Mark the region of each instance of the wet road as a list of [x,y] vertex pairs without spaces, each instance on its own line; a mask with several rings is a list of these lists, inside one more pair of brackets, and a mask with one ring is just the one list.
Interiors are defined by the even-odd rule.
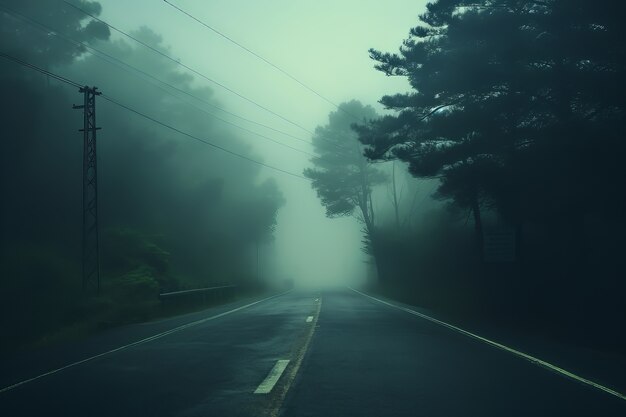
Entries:
[[0,360],[0,387],[14,387],[0,392],[0,415],[9,416],[317,416],[626,416],[626,401],[541,367],[505,351],[346,289],[321,292],[292,292],[251,304],[240,302],[173,319],[116,329],[72,345]]

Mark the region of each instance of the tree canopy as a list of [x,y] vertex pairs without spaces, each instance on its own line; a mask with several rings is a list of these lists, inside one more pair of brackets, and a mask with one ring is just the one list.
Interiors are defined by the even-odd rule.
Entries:
[[[285,200],[273,180],[259,181],[260,167],[183,138],[98,97],[98,166],[102,297],[116,303],[116,308],[137,303],[139,296],[155,301],[157,292],[208,286],[217,283],[242,281],[253,276],[249,246],[272,238],[278,210]],[[77,89],[0,57],[0,86],[3,108],[0,118],[0,191],[4,199],[0,205],[0,292],[19,295],[0,309],[2,315],[19,308],[25,311],[23,318],[14,323],[14,329],[25,329],[24,339],[57,325],[81,318],[82,298],[80,291],[82,134],[77,131],[83,124],[82,112],[71,108],[83,100]],[[108,28],[62,2],[13,0],[0,4],[0,51],[83,84],[99,86],[101,92],[168,124],[182,128],[241,155],[253,156],[253,148],[235,132],[196,107],[188,108],[182,98],[164,88],[156,88],[141,71],[209,103],[218,104],[210,88],[194,83],[194,77],[161,55],[120,38],[110,41]],[[128,33],[159,50],[171,53],[161,36],[146,26]],[[80,0],[72,3],[97,17],[102,9],[98,2]],[[102,304],[103,315],[113,310]],[[105,55],[121,60],[125,66]]]
[[374,225],[374,212],[371,199],[372,186],[384,181],[384,176],[367,161],[363,154],[363,148],[351,126],[356,121],[364,122],[376,118],[377,114],[371,106],[365,106],[358,101],[354,100],[349,102],[340,104],[338,110],[329,114],[329,121],[327,125],[317,127],[313,139],[313,144],[317,156],[311,159],[316,168],[305,169],[304,174],[312,180],[312,184],[325,208],[328,217],[338,217],[356,214],[359,219],[365,224],[367,231],[372,232]]
[[615,192],[626,177],[623,166],[626,58],[621,40],[625,38],[622,20],[624,7],[620,2],[580,0],[521,1],[517,0],[439,0],[431,3],[396,55],[370,49],[371,57],[377,61],[376,68],[389,76],[406,76],[414,90],[408,93],[384,96],[380,102],[397,113],[358,127],[360,140],[369,146],[365,154],[372,159],[398,158],[409,163],[411,174],[421,177],[441,177],[439,197],[452,199],[460,206],[477,208],[480,203],[494,208],[512,222],[586,213],[596,210],[623,211],[624,195]]

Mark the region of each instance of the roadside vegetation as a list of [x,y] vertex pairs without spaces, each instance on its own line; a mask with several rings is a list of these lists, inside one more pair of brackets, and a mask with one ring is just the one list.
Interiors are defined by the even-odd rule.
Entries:
[[[483,320],[563,338],[578,344],[624,351],[626,343],[626,304],[622,295],[626,292],[625,268],[626,200],[622,191],[626,174],[625,94],[626,60],[623,53],[623,6],[620,2],[486,0],[482,1],[440,0],[431,2],[397,53],[369,50],[378,70],[389,76],[408,78],[412,89],[408,93],[391,93],[380,100],[389,114],[350,122],[358,137],[345,134],[343,146],[350,148],[358,138],[371,167],[393,166],[396,177],[400,165],[416,180],[435,183],[430,196],[440,204],[423,207],[398,202],[395,178],[387,180],[392,195],[378,199],[380,212],[373,227],[363,217],[366,248],[376,266],[378,288],[386,294],[430,308],[457,320]],[[331,208],[327,189],[315,184],[324,205]],[[347,177],[334,179],[336,184],[345,184]],[[320,161],[312,159],[321,169],[327,169]],[[334,200],[348,199],[349,192]]]
[[[0,223],[0,314],[7,339],[2,348],[13,348],[79,334],[114,325],[138,321],[199,306],[195,303],[162,309],[158,293],[230,284],[252,287],[256,285],[255,248],[272,239],[277,213],[285,201],[274,180],[259,178],[260,167],[218,153],[212,148],[185,140],[170,131],[159,129],[98,99],[98,145],[101,294],[95,294],[93,284],[83,292],[81,261],[81,210],[82,134],[77,131],[83,124],[82,112],[71,108],[82,99],[77,90],[3,59],[0,63],[0,91],[13,101],[0,112],[0,192],[2,196]],[[196,86],[192,76],[181,73],[174,62],[126,40],[112,40],[107,26],[54,2],[28,1],[3,2],[9,8],[0,10],[0,50],[14,57],[95,86],[111,86],[107,92],[155,116],[244,155],[254,156],[250,147],[233,130],[201,111],[182,111],[177,90],[157,89],[140,73],[112,63],[88,47],[122,58],[125,62],[211,104],[218,105],[211,89]],[[170,52],[161,37],[144,26],[132,34],[159,51]],[[74,2],[96,16],[102,11],[99,3],[92,1]],[[22,19],[22,15],[52,28],[48,30]]]

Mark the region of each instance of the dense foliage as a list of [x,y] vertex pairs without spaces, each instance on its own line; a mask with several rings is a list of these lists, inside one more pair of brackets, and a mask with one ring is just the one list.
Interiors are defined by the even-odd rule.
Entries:
[[622,42],[625,30],[622,24],[624,6],[619,2],[574,1],[566,0],[536,1],[493,0],[489,1],[439,1],[431,3],[397,55],[371,50],[371,57],[378,61],[377,68],[389,75],[407,76],[413,88],[413,92],[382,97],[385,107],[399,111],[397,115],[385,117],[361,130],[363,142],[372,146],[367,155],[373,158],[396,157],[409,163],[411,172],[418,177],[441,176],[440,196],[453,198],[458,205],[477,209],[477,201],[495,209],[510,222],[538,220],[557,215],[579,216],[590,213],[623,213],[625,199],[622,193],[615,193],[626,176],[621,159],[624,153],[624,127],[626,59]]
[[372,203],[372,187],[382,182],[384,178],[381,172],[371,165],[363,155],[362,146],[358,141],[356,133],[350,128],[355,121],[365,121],[373,119],[377,116],[373,108],[369,106],[365,106],[354,100],[350,102],[340,104],[339,109],[329,114],[329,121],[327,125],[317,127],[312,141],[317,155],[312,160],[315,168],[305,169],[304,174],[312,180],[312,186],[316,190],[328,217],[336,217],[354,215],[364,224],[367,232],[372,233],[375,225],[374,210]]
[[[124,309],[139,309],[141,303],[158,303],[157,292],[244,281],[255,276],[253,249],[258,242],[271,239],[279,207],[284,203],[281,194],[273,180],[258,180],[259,167],[231,157],[141,119],[101,99],[97,99],[98,140],[102,294],[99,299],[89,300],[81,292],[81,228],[82,134],[82,113],[71,106],[83,99],[75,89],[4,59],[0,59],[0,86],[3,111],[0,115],[1,214],[0,257],[0,292],[5,296],[0,313],[5,318],[20,310],[20,320],[13,320],[8,332],[15,335],[12,341],[27,340],[78,320],[112,320],[124,315]],[[86,85],[95,85],[106,94],[153,117],[239,153],[257,158],[234,133],[192,107],[186,106],[179,93],[145,78],[142,74],[91,51],[86,44],[209,102],[216,102],[210,89],[196,86],[193,77],[180,71],[176,64],[147,49],[123,40],[109,40],[108,28],[59,2],[4,1],[0,10],[0,50]],[[166,53],[171,53],[158,35],[145,26],[132,34]],[[102,8],[95,1],[73,2],[96,16]]]
[[[623,2],[579,0],[484,0],[480,1],[440,0],[431,3],[396,54],[370,50],[377,69],[390,76],[408,77],[412,91],[383,97],[381,103],[396,113],[357,127],[361,141],[369,146],[365,155],[374,160],[399,159],[408,163],[410,172],[417,177],[441,179],[436,195],[473,215],[476,239],[472,246],[483,249],[485,213],[496,223],[516,230],[517,258],[514,265],[482,265],[471,261],[465,268],[484,304],[503,304],[527,318],[531,310],[545,317],[560,315],[560,324],[576,320],[601,330],[597,317],[610,317],[611,322],[624,325],[623,304],[614,293],[624,289],[623,262],[626,199],[622,190],[626,174],[625,164],[626,68],[624,10]],[[594,305],[594,318],[582,318],[575,306],[582,304]],[[411,279],[428,280],[428,275],[413,274]],[[461,259],[451,251],[450,258]]]

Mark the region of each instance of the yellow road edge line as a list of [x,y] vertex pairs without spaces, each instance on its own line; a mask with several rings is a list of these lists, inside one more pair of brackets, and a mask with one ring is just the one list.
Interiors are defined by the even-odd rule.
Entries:
[[194,321],[154,335],[113,349],[69,364],[59,368],[52,370],[31,378],[21,381],[0,389],[0,394],[14,389],[20,386],[60,372],[69,368],[74,367],[104,356],[155,340],[188,328],[240,311],[255,305],[286,294],[293,290],[289,290],[248,304],[216,315]]
[[626,401],[626,395],[617,391],[590,380],[577,375],[571,372],[545,361],[525,353],[506,346],[500,343],[488,339],[455,326],[411,309],[399,306],[369,295],[350,287],[347,287],[352,291],[386,305],[406,312],[440,325],[469,337],[483,342],[487,344],[515,355],[525,359],[535,364],[597,389]]

